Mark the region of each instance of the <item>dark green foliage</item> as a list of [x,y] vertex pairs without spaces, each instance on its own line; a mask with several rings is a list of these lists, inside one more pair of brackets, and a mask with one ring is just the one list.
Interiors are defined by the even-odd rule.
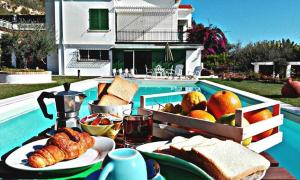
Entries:
[[30,68],[35,69],[41,61],[44,65],[45,64],[44,60],[48,54],[56,50],[55,37],[53,33],[49,31],[45,31],[40,28],[42,27],[36,27],[36,29],[31,31],[19,30],[21,31],[14,31],[10,34],[4,34],[0,42],[3,56],[2,57],[3,62],[10,62],[11,60],[8,56],[13,52],[15,52],[17,59],[17,67],[22,68]]
[[287,62],[296,61],[300,61],[300,46],[289,40],[282,39],[281,41],[263,41],[255,43],[251,43],[242,48],[240,46],[235,49],[231,54],[231,58],[239,68],[240,71],[251,71],[254,69],[250,62],[274,62],[275,66],[274,71],[275,69],[275,75],[284,76]]

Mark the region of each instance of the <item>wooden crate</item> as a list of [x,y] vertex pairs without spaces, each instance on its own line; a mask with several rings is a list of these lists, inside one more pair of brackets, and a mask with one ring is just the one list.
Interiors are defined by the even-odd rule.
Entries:
[[[279,126],[283,124],[283,116],[280,112],[280,104],[278,101],[270,100],[266,102],[237,109],[235,115],[236,123],[235,127],[229,125],[204,121],[186,116],[180,115],[159,111],[159,105],[147,106],[146,103],[147,99],[152,98],[171,96],[179,95],[183,95],[188,92],[173,92],[171,93],[167,93],[148,95],[141,96],[141,100],[140,113],[146,113],[150,111],[153,113],[153,117],[154,121],[161,122],[158,124],[167,124],[169,123],[188,128],[195,128],[205,132],[205,134],[212,137],[216,137],[222,139],[231,139],[239,143],[245,139],[261,133],[267,130],[274,128],[271,136],[267,137],[256,142],[252,142],[248,147],[252,150],[259,153],[281,142],[282,142],[283,134],[279,130]],[[242,128],[242,118],[244,113],[253,111],[264,108],[273,108],[273,117],[250,125]],[[160,137],[166,135],[172,136],[178,134],[175,132],[182,133],[186,133],[190,132],[181,128],[177,128],[172,126],[162,125],[157,125],[157,123],[154,127],[154,135]]]

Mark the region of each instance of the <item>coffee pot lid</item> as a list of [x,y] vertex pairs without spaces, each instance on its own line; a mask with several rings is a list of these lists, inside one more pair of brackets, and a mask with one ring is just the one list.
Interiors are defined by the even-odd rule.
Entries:
[[65,83],[63,84],[65,91],[58,92],[56,95],[57,96],[76,96],[82,94],[82,92],[72,91],[70,89],[70,83]]

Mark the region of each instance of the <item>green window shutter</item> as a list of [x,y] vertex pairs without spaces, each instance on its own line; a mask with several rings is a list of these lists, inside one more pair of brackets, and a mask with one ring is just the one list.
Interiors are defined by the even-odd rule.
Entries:
[[90,9],[89,12],[89,22],[90,26],[89,29],[92,30],[108,30],[109,28],[109,24],[108,9]]
[[99,20],[99,10],[95,9],[90,9],[89,12],[89,25],[90,25],[89,29],[92,30],[99,30],[100,25]]
[[108,26],[109,20],[108,13],[108,9],[101,9],[100,14],[100,29],[103,30],[108,30],[109,28],[109,24]]

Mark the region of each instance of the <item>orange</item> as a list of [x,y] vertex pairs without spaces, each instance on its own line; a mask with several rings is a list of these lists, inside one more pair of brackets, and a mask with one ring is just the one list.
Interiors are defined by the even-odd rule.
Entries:
[[201,93],[199,92],[193,91],[184,95],[183,99],[181,103],[182,108],[184,112],[188,114],[191,111],[197,109],[201,110],[205,110],[206,108],[207,101],[205,96]]
[[191,111],[188,115],[188,116],[202,120],[213,122],[216,122],[216,119],[209,113],[205,111],[201,110],[195,110]]
[[[244,116],[249,122],[251,124],[267,119],[271,118],[272,116],[272,114],[270,110],[266,109],[259,109],[261,110],[257,110],[250,112],[245,113]],[[253,137],[253,141],[257,141],[261,139],[265,138],[271,135],[273,131],[273,129],[271,129],[254,136]]]
[[226,114],[235,113],[235,110],[242,107],[241,104],[239,97],[235,94],[229,91],[222,90],[224,91],[220,91],[212,95],[209,99],[207,104],[208,112],[209,112],[217,119],[221,118],[222,116]]

